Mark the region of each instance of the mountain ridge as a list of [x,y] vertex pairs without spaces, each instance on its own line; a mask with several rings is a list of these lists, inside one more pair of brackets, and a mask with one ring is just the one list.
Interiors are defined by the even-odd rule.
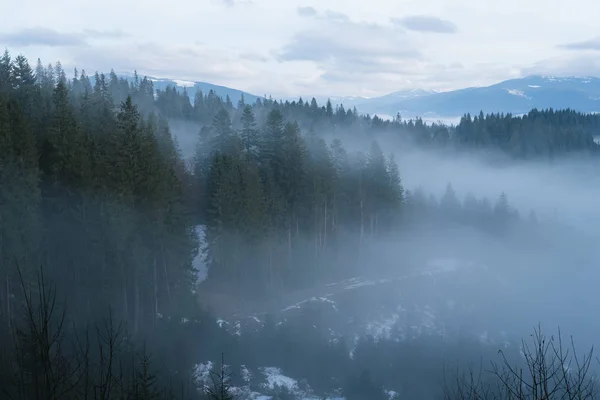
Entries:
[[[262,99],[266,97],[253,94],[237,89],[226,86],[218,85],[203,81],[193,81],[170,78],[162,78],[150,76],[147,76],[153,83],[155,90],[164,90],[169,86],[174,86],[179,91],[188,90],[192,89],[193,90],[189,93],[192,100],[195,90],[201,90],[206,94],[211,90],[220,97],[225,98],[227,95],[235,106],[243,95],[246,103],[253,103],[260,98]],[[129,74],[119,74],[119,76],[129,80],[133,79],[135,75]]]
[[[409,118],[420,117],[428,119],[443,118],[456,118],[468,113],[477,115],[481,110],[485,113],[509,113],[515,115],[527,113],[532,109],[564,109],[568,108],[587,113],[600,112],[600,77],[586,76],[560,76],[530,75],[525,77],[506,80],[487,86],[476,86],[447,91],[440,91],[417,88],[395,91],[378,97],[350,96],[315,97],[321,105],[329,99],[334,106],[342,104],[346,108],[356,107],[360,113],[394,117],[398,112],[402,117]],[[234,105],[243,97],[248,104],[266,96],[259,96],[237,89],[201,81],[191,81],[169,78],[147,77],[153,81],[155,89],[164,90],[169,86],[174,86],[180,91],[194,89],[207,93],[211,90],[221,97],[229,96]],[[283,101],[295,101],[298,97],[284,97]],[[120,75],[131,80],[133,75]],[[308,99],[312,96],[302,96]]]
[[563,109],[570,108],[582,112],[600,112],[600,77],[564,77],[531,75],[526,77],[507,80],[488,86],[466,88],[442,92],[430,92],[402,98],[390,94],[366,100],[360,103],[352,104],[360,111],[364,113],[380,113],[392,115],[399,113],[407,117],[422,116],[454,117],[469,113],[473,114],[482,111],[486,113],[498,112],[516,114],[526,113],[534,108],[542,109],[547,108]]

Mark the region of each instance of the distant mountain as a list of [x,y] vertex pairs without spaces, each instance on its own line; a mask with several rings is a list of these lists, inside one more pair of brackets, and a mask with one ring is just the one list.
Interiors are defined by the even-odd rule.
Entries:
[[[169,86],[175,86],[181,93],[186,87],[192,101],[196,90],[202,90],[206,95],[211,89],[218,96],[224,99],[228,95],[235,106],[243,94],[244,98],[247,103],[254,103],[259,97],[264,99],[264,96],[258,96],[239,90],[223,86],[215,85],[210,83],[198,81],[190,81],[174,79],[147,77],[153,81],[154,87],[155,89],[164,90]],[[119,75],[129,80],[133,79],[133,75],[120,74],[122,75]]]
[[[435,93],[436,92],[422,89],[411,89],[413,90],[400,91],[394,92],[384,96],[371,98],[359,96],[355,96],[337,97],[333,96],[329,98],[333,104],[343,104],[345,108],[351,108],[355,106],[363,106],[372,104],[379,108],[387,107],[393,104],[399,100],[405,100]],[[320,102],[326,102],[328,98],[316,98]]]
[[[600,112],[600,77],[567,77],[529,76],[524,78],[508,80],[486,87],[473,87],[445,92],[417,89],[394,92],[383,96],[370,98],[358,96],[329,97],[334,105],[343,104],[346,109],[355,107],[362,113],[367,113],[390,117],[400,113],[405,119],[418,116],[431,121],[438,119],[450,120],[466,113],[476,114],[481,111],[485,113],[498,112],[517,114],[525,113],[534,108],[542,109],[547,108],[561,109],[570,108],[582,112]],[[156,89],[164,90],[170,85],[181,91],[186,87],[192,99],[195,91],[199,89],[206,93],[212,90],[219,96],[224,98],[228,95],[235,106],[243,94],[246,102],[251,103],[265,96],[259,96],[231,88],[205,82],[149,77],[154,83]],[[328,99],[324,97],[318,97],[317,101],[323,106]],[[130,80],[133,75],[120,75]],[[286,100],[298,100],[294,97]]]
[[394,115],[398,112],[403,116],[408,117],[420,116],[425,117],[455,117],[468,113],[475,114],[481,111],[485,113],[498,112],[517,114],[525,113],[534,108],[542,109],[547,108],[563,109],[568,108],[583,112],[600,112],[600,78],[594,77],[563,77],[529,76],[524,78],[508,80],[486,87],[474,87],[445,92],[438,92],[419,90],[397,92],[379,97],[367,99],[353,104],[363,113]]

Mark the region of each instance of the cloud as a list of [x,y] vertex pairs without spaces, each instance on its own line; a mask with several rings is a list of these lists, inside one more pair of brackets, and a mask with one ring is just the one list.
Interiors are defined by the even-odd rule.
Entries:
[[228,7],[232,7],[237,5],[248,4],[252,4],[253,2],[253,0],[217,0],[222,4],[223,4]]
[[314,7],[308,6],[304,6],[302,7],[298,7],[297,9],[297,13],[299,16],[306,17],[312,17],[317,16],[318,12],[317,11]]
[[311,73],[301,84],[296,80],[297,87],[305,93],[308,88],[326,88],[331,93],[349,93],[355,95],[372,96],[407,88],[453,89],[459,87],[486,84],[516,76],[520,71],[504,64],[458,63],[452,59],[444,63],[428,56],[427,38],[399,28],[397,24],[379,24],[360,22],[343,18],[327,18],[327,13],[320,13],[314,19],[314,24],[294,34],[285,45],[273,52],[274,59],[298,68],[311,69]]
[[346,22],[351,19],[345,14],[341,12],[331,10],[327,10],[321,15],[314,7],[310,6],[306,6],[304,7],[298,7],[296,10],[298,15],[302,17],[309,17],[338,22]]
[[575,42],[564,44],[558,45],[557,47],[569,50],[600,50],[600,36],[585,41]]
[[418,58],[422,55],[410,42],[404,34],[389,27],[376,24],[358,23],[336,16],[335,19],[322,20],[320,24],[314,28],[301,31],[295,34],[290,41],[276,52],[277,59],[282,62],[291,61],[312,61],[327,69],[338,69],[353,70],[359,72],[366,72],[384,69],[386,65],[398,60]]
[[231,57],[230,53],[199,45],[187,45],[183,44],[144,42],[146,43],[121,43],[117,44],[88,46],[74,49],[70,54],[69,64],[90,70],[109,71],[111,68],[119,72],[131,72],[136,70],[141,74],[146,74],[150,76],[194,80],[210,81],[220,83],[227,81],[240,81],[257,77],[257,72],[241,59]]
[[238,55],[241,59],[250,61],[255,62],[265,62],[270,61],[268,57],[259,53],[253,52],[245,52]]
[[0,33],[0,42],[2,42],[9,46],[19,47],[40,46],[58,47],[59,46],[79,46],[86,45],[85,35],[78,33],[62,33],[49,28],[37,27],[32,28],[26,28],[10,33]]
[[349,21],[349,17],[346,14],[339,12],[328,10],[327,9],[323,18],[334,21],[340,21],[342,22]]
[[537,75],[560,76],[596,76],[600,75],[600,60],[595,54],[583,54],[574,56],[570,54],[561,56],[549,58],[539,61],[528,67],[522,69],[522,75]]
[[409,16],[402,18],[391,18],[392,22],[409,30],[421,32],[444,33],[454,33],[458,30],[456,25],[450,21],[444,20],[436,17],[421,15],[415,15],[413,16]]
[[124,38],[129,36],[129,34],[125,33],[122,29],[107,30],[85,29],[84,28],[83,32],[87,37],[97,39],[119,39]]
[[39,46],[52,47],[60,47],[83,46],[88,44],[87,39],[123,39],[129,35],[120,29],[112,30],[107,30],[85,29],[80,32],[60,32],[49,28],[41,27],[34,27],[32,28],[25,28],[18,31],[7,33],[0,33],[0,42],[5,42],[8,46],[21,47]]

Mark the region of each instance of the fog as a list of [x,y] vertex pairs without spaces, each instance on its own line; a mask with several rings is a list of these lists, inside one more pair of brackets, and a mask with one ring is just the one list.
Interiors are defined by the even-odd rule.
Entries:
[[[553,161],[512,162],[493,165],[485,158],[471,154],[442,154],[431,151],[394,149],[405,187],[409,189],[420,187],[438,197],[442,196],[449,182],[461,199],[468,193],[494,200],[504,191],[510,203],[525,219],[532,209],[541,221],[555,221],[559,223],[549,232],[539,232],[546,237],[539,245],[529,245],[519,232],[514,232],[514,239],[501,241],[477,232],[452,230],[446,237],[433,239],[457,243],[453,251],[457,257],[469,257],[474,246],[489,268],[488,272],[503,278],[499,284],[505,286],[504,296],[490,299],[490,288],[485,286],[462,286],[458,290],[471,293],[473,302],[489,305],[489,309],[479,308],[482,314],[492,313],[498,326],[507,331],[526,337],[538,322],[549,333],[555,333],[559,325],[564,333],[573,334],[578,344],[585,347],[597,344],[600,337],[600,320],[594,316],[600,305],[600,300],[596,294],[600,280],[600,253],[597,244],[600,233],[600,210],[597,200],[600,196],[600,165],[596,160],[572,158]],[[423,237],[426,246],[433,237]]]
[[[508,340],[514,343],[521,338],[528,338],[538,323],[548,335],[556,334],[559,327],[564,335],[572,335],[580,351],[600,342],[600,319],[595,317],[600,301],[596,293],[600,279],[600,252],[596,244],[600,235],[600,208],[596,200],[600,197],[600,164],[596,160],[580,157],[535,161],[515,161],[498,154],[428,150],[382,137],[377,139],[386,154],[393,154],[398,165],[404,189],[414,191],[418,188],[440,200],[450,182],[460,202],[469,194],[489,199],[492,206],[502,192],[506,194],[511,207],[517,210],[522,220],[527,220],[530,212],[534,212],[540,223],[538,230],[525,230],[518,224],[502,237],[468,226],[427,227],[419,226],[402,229],[375,243],[359,258],[340,256],[338,264],[357,265],[347,277],[359,277],[369,284],[348,291],[343,285],[331,283],[296,293],[287,293],[269,304],[253,305],[244,299],[246,316],[272,313],[284,315],[310,298],[326,298],[336,302],[340,313],[324,322],[342,334],[364,334],[365,330],[349,328],[347,320],[363,320],[365,327],[373,326],[372,318],[379,313],[397,314],[398,307],[432,307],[437,322],[443,325],[444,333],[453,332],[484,336],[498,345]],[[192,158],[198,131],[194,124],[171,122],[172,131],[177,138],[185,158]],[[346,136],[325,135],[328,142],[338,136],[349,153],[355,151],[368,152],[370,139],[350,139]],[[431,260],[454,260],[459,268],[438,274],[422,274]],[[349,247],[339,252],[353,254],[354,249]]]
[[456,191],[464,194],[470,192],[476,195],[495,199],[502,191],[507,194],[512,205],[525,215],[531,210],[535,210],[539,217],[548,218],[555,218],[590,233],[597,233],[600,209],[596,200],[600,194],[600,164],[594,160],[559,160],[552,163],[547,161],[513,162],[505,163],[501,166],[493,166],[488,162],[477,156],[462,154],[447,155],[417,150],[408,151],[396,150],[396,158],[401,170],[404,183],[408,188],[421,187],[427,191],[440,195],[444,193],[447,183],[451,182]]

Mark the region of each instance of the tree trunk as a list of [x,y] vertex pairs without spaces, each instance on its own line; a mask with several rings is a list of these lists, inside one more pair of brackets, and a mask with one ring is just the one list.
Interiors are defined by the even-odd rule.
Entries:
[[124,317],[126,321],[129,321],[129,310],[128,306],[127,289],[127,278],[122,261],[123,260],[120,260],[121,272],[122,277],[123,303],[123,307]]
[[9,329],[12,325],[11,304],[10,283],[10,276],[7,270],[6,273],[6,293],[7,321]]
[[141,312],[140,301],[140,291],[137,276],[134,276],[134,336],[135,334],[136,336],[139,331],[140,326],[139,321]]
[[171,299],[171,291],[168,272],[167,265],[165,257],[164,246],[163,240],[161,237],[161,253],[163,268],[164,269],[165,283],[167,291],[167,295],[169,303],[170,303]]
[[360,230],[360,247],[361,249],[364,241],[364,220],[363,205],[363,201],[361,198],[360,205],[360,225],[361,223]]
[[323,248],[325,248],[327,244],[327,214],[328,202],[326,197],[325,201],[324,216],[324,222],[323,241]]
[[157,264],[156,257],[154,254],[153,261],[153,280],[154,292],[153,290],[154,298],[154,307],[152,319],[154,328],[156,325],[156,318],[158,311],[158,297],[157,268]]
[[289,225],[288,228],[288,267],[291,268],[292,264],[292,242],[291,237],[292,239],[291,229],[291,225]]

